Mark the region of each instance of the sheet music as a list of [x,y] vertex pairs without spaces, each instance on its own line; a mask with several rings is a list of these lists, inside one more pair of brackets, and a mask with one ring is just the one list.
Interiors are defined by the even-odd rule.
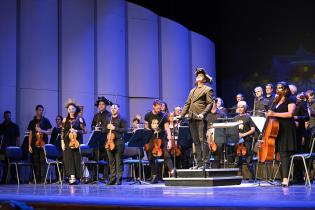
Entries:
[[261,133],[264,127],[265,121],[266,123],[266,119],[265,117],[253,116],[251,118],[256,126],[259,130]]
[[213,123],[212,126],[214,128],[228,128],[237,126],[242,123],[240,122],[225,122],[223,123]]

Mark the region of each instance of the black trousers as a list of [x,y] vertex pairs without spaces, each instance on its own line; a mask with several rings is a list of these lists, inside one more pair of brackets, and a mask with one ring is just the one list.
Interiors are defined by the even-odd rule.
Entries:
[[285,151],[281,151],[278,153],[280,153],[281,169],[282,174],[282,178],[288,178],[289,169],[290,165],[290,157],[292,154],[292,152]]
[[34,146],[33,148],[32,146],[33,152],[33,158],[34,168],[37,182],[44,182],[45,178],[45,161],[45,157],[43,148],[39,148]]
[[76,178],[82,178],[82,170],[81,159],[81,155],[79,149],[80,148],[74,149],[70,149],[67,145],[69,144],[66,144],[66,148],[64,152],[64,164],[65,174],[66,176],[75,175]]
[[[193,119],[189,121],[189,125],[192,138],[195,145],[196,153],[197,164],[198,166],[202,166],[203,164],[203,160],[204,160],[206,165],[210,165],[209,164],[210,155],[208,142],[206,140],[206,125],[204,121],[202,120],[195,120]],[[203,150],[204,148],[204,152]]]
[[[149,150],[147,155],[148,157],[151,170],[151,174],[152,176],[156,176],[158,173],[158,165],[156,160],[160,157],[156,157],[152,155],[153,145],[153,139],[150,139],[149,144]],[[164,140],[161,146],[163,150],[163,154],[164,162],[167,166],[168,167],[168,171],[171,172],[173,168],[173,166],[172,162],[171,157],[167,148],[167,142],[165,141]]]
[[122,139],[116,139],[115,142],[115,149],[111,151],[109,150],[107,150],[108,159],[109,161],[110,173],[110,180],[112,181],[118,179],[116,180],[121,180],[123,175],[124,167],[123,160],[123,156],[125,145]]

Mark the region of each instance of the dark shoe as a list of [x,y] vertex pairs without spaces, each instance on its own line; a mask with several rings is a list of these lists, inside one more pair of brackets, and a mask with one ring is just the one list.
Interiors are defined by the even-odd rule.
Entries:
[[191,169],[197,169],[202,166],[200,165],[195,165],[195,166],[188,168]]
[[106,185],[114,185],[116,183],[115,179],[113,179],[109,181]]
[[78,185],[78,181],[76,180],[73,182],[69,181],[69,185]]
[[152,178],[152,179],[150,183],[153,184],[157,184],[158,183],[158,179],[156,175],[155,174]]
[[145,180],[149,182],[152,181],[153,177],[152,176],[149,178]]
[[121,185],[122,183],[122,179],[118,179],[115,184],[116,185]]

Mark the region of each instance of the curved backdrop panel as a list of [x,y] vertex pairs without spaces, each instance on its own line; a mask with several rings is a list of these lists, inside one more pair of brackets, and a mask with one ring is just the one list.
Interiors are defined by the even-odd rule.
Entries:
[[[45,114],[55,126],[55,116],[58,114],[67,115],[64,105],[69,98],[74,99],[84,107],[83,114],[89,131],[91,131],[91,122],[94,114],[97,110],[94,105],[97,96],[103,95],[113,101],[117,101],[121,107],[121,115],[129,121],[137,114],[143,115],[152,109],[152,101],[157,98],[164,100],[172,111],[175,105],[183,105],[194,82],[194,69],[199,66],[205,68],[209,74],[215,78],[215,50],[214,43],[210,40],[169,19],[161,17],[147,9],[123,0],[48,0],[44,1],[32,0],[1,0],[0,5],[0,77],[0,92],[2,100],[0,106],[0,113],[9,109],[12,113],[12,119],[20,125],[21,133],[25,131],[28,123],[34,115],[36,104],[42,104],[45,108]],[[84,137],[86,143],[90,135]]]

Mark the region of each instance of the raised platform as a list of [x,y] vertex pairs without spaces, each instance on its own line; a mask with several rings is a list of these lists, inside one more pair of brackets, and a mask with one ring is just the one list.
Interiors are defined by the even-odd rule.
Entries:
[[141,209],[158,210],[163,209],[182,210],[195,209],[238,210],[242,209],[257,210],[270,210],[283,209],[298,210],[315,209],[315,184],[311,187],[300,186],[280,187],[275,186],[262,182],[260,186],[256,183],[252,183],[243,181],[241,185],[237,185],[213,187],[182,187],[178,186],[170,187],[166,186],[162,183],[151,185],[131,185],[127,182],[123,182],[122,186],[107,186],[104,184],[92,184],[72,186],[64,184],[60,185],[53,184],[45,185],[40,184],[36,185],[31,184],[15,185],[0,185],[0,203],[7,201],[19,201],[24,202],[36,209],[44,209],[49,210],[62,209],[69,210],[74,209],[78,210],[87,209],[91,210],[106,209],[110,210],[125,209],[132,210]]
[[201,169],[182,169],[176,170],[176,177],[168,178],[164,178],[165,184],[167,186],[197,186],[204,187],[219,186],[236,185],[240,185],[243,178],[242,176],[238,176],[239,168],[226,168],[222,169],[207,169],[204,171]]

